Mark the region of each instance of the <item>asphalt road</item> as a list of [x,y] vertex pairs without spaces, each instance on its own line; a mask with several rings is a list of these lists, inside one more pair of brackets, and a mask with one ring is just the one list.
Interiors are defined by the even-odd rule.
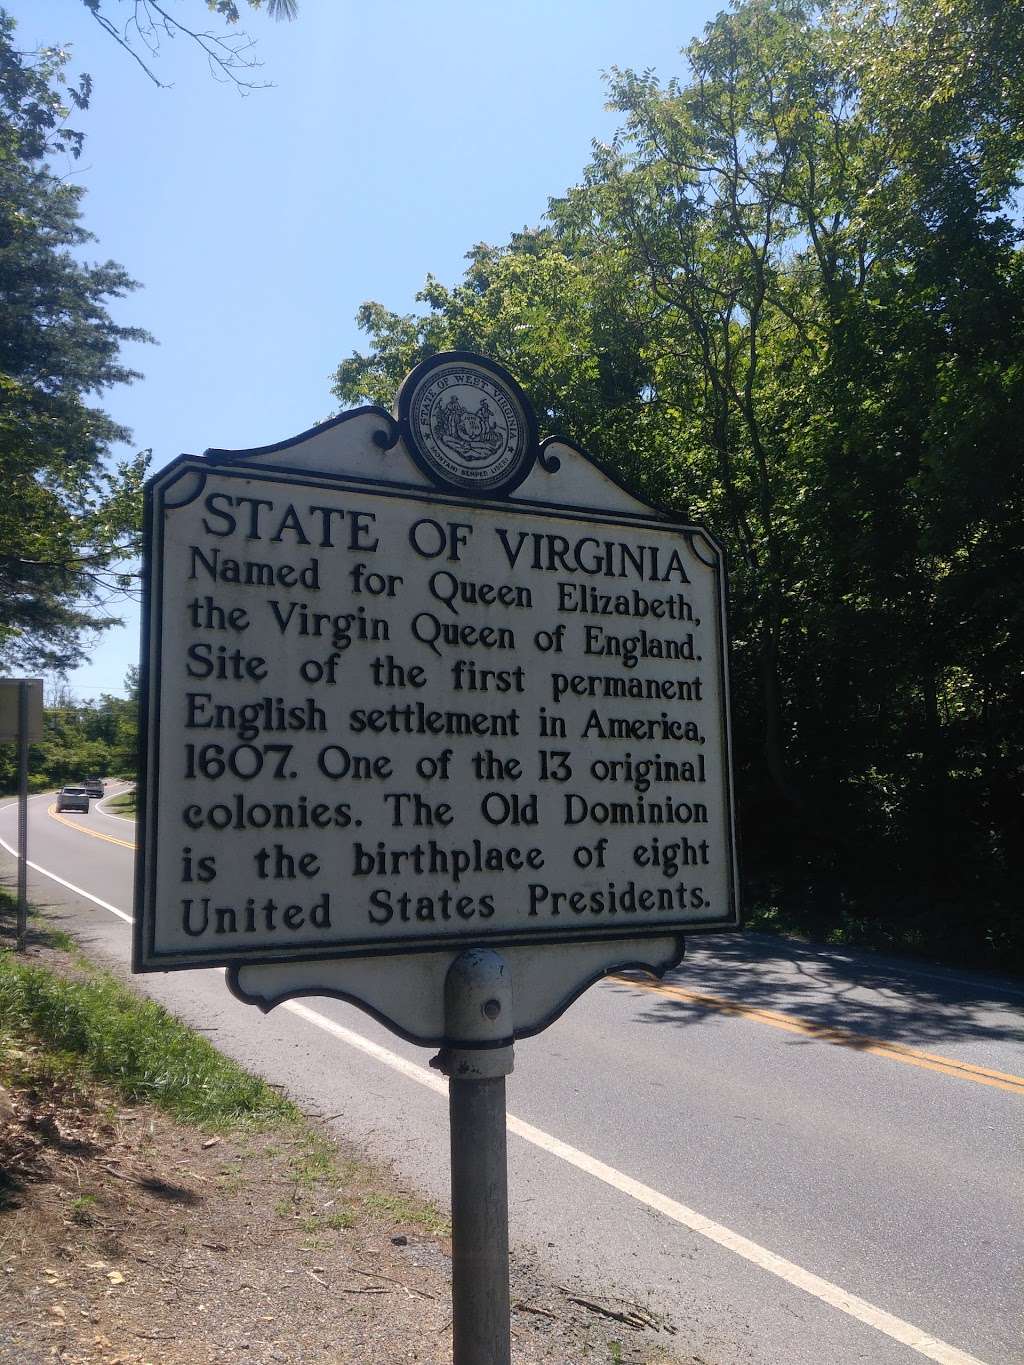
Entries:
[[[1020,1365],[1024,1357],[1024,989],[1021,984],[849,952],[822,952],[752,934],[691,940],[688,961],[658,989],[614,980],[591,989],[546,1033],[518,1045],[509,1086],[511,1231],[518,1252],[562,1283],[638,1302],[671,1319],[680,1334],[664,1344],[700,1353],[710,1365],[906,1365],[928,1359],[948,1365]],[[140,986],[212,1037],[223,1050],[287,1088],[303,1107],[325,1117],[428,1194],[447,1201],[447,1111],[443,1079],[426,1067],[430,1052],[405,1044],[349,1005],[316,998],[279,1007],[267,1017],[231,998],[218,971],[143,976]],[[125,969],[129,957],[133,824],[101,812],[52,818],[52,796],[31,800],[29,859],[72,887],[32,870],[29,891],[56,924],[74,933],[93,955]],[[0,808],[0,841],[16,847],[15,808]],[[0,847],[0,873],[14,877],[14,859]]]

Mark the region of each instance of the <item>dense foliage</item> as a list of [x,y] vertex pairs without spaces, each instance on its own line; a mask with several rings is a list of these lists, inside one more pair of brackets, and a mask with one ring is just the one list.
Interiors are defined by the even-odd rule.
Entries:
[[144,332],[114,323],[106,306],[135,287],[116,263],[86,264],[79,251],[93,239],[80,223],[82,190],[52,170],[46,158],[80,151],[81,137],[66,125],[70,105],[84,106],[90,93],[87,78],[71,88],[64,85],[65,54],[54,50],[25,55],[17,50],[13,21],[0,9],[0,481],[0,667],[67,669],[84,659],[83,634],[113,623],[107,604],[125,584],[119,566],[136,549],[145,455],[113,467],[110,447],[130,435],[93,404],[93,395],[136,377],[118,359],[122,342],[145,339]]
[[737,771],[748,904],[792,927],[1024,967],[1024,783],[1024,275],[1018,194],[1024,150],[1024,7],[981,0],[843,0],[822,7],[799,0],[744,0],[687,49],[688,76],[661,86],[651,73],[612,72],[609,95],[625,123],[612,145],[597,145],[583,184],[552,201],[546,223],[499,248],[475,246],[463,281],[452,289],[428,278],[422,315],[399,316],[370,303],[359,314],[372,346],[339,365],[334,391],[343,401],[389,401],[403,373],[428,353],[456,346],[495,355],[523,379],[547,427],[571,436],[647,491],[716,531],[730,551]]
[[[103,693],[95,702],[75,703],[68,694],[53,696],[44,708],[44,737],[29,748],[31,786],[37,790],[80,782],[88,776],[135,776],[138,760],[138,709],[137,670],[132,669],[128,678],[129,696],[125,698]],[[14,745],[0,745],[0,793],[14,792],[17,785],[16,751]]]

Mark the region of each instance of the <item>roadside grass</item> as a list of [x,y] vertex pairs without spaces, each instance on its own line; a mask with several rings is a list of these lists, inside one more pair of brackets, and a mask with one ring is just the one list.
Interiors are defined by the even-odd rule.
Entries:
[[364,1207],[392,1218],[396,1223],[419,1226],[432,1235],[450,1235],[450,1221],[435,1207],[418,1199],[405,1195],[374,1191],[366,1194],[361,1201]]
[[127,816],[136,817],[137,811],[136,789],[133,789],[110,798],[105,801],[105,807],[110,811]]
[[[18,1059],[51,1076],[91,1078],[111,1084],[124,1100],[152,1102],[180,1121],[213,1130],[260,1129],[299,1120],[299,1110],[263,1082],[217,1052],[208,1041],[191,1031],[156,1003],[139,998],[108,974],[90,967],[82,978],[67,977],[0,952],[0,1047],[14,1062],[17,1081]],[[25,1054],[19,1046],[27,1037],[36,1040],[43,1049]]]
[[[50,948],[66,953],[79,961],[85,961],[74,939],[64,931],[52,928],[39,913],[30,909],[28,920],[31,935],[36,942]],[[5,893],[0,892],[0,898]]]
[[[216,1133],[201,1148],[214,1150],[225,1134],[224,1161],[215,1180],[187,1172],[227,1197],[244,1196],[250,1207],[258,1186],[268,1212],[285,1221],[272,1239],[272,1259],[279,1243],[313,1255],[378,1255],[379,1238],[406,1229],[411,1239],[450,1237],[450,1220],[429,1201],[395,1188],[392,1175],[375,1164],[350,1157],[271,1086],[244,1071],[155,1003],[139,996],[89,961],[70,937],[53,929],[33,910],[30,958],[0,950],[0,1084],[18,1092],[43,1118],[30,1120],[30,1132],[57,1134],[56,1163],[44,1174],[52,1202],[54,1189],[60,1204],[60,1244],[77,1235],[92,1256],[118,1243],[124,1231],[114,1220],[124,1201],[105,1187],[126,1175],[104,1159],[111,1149],[101,1146],[95,1155],[63,1155],[83,1130],[75,1112],[103,1116],[99,1124],[87,1117],[86,1140],[94,1144],[105,1131],[116,1141],[117,1102],[155,1104],[177,1123]],[[656,1347],[625,1345],[604,1335],[577,1343],[586,1359],[673,1364],[679,1359]],[[158,1168],[135,1180],[131,1190],[178,1191],[177,1165],[171,1186]],[[389,1275],[372,1258],[370,1280],[403,1284],[408,1270],[400,1263],[384,1262]],[[171,1128],[157,1129],[164,1163],[195,1147],[167,1146]],[[13,919],[14,900],[0,889],[0,937]],[[133,1160],[155,1140],[151,1118]],[[15,1185],[17,1198],[9,1205],[25,1220],[23,1187]],[[140,1205],[136,1201],[123,1215],[134,1230]],[[190,1224],[178,1227],[172,1236],[193,1236]],[[288,1195],[270,1205],[275,1185]],[[32,1284],[44,1262],[31,1262]],[[438,1293],[406,1289],[433,1301]],[[392,1235],[392,1244],[405,1247],[407,1237]],[[174,1249],[165,1268],[173,1274]],[[91,1159],[96,1179],[87,1178]],[[557,1323],[557,1311],[544,1315]]]
[[[88,960],[72,937],[48,926],[44,917],[30,908],[30,946],[67,955],[63,970],[0,950],[0,1084],[20,1088],[58,1085],[81,1091],[94,1082],[111,1088],[122,1102],[151,1102],[178,1122],[217,1134],[254,1135],[265,1157],[276,1158],[292,1193],[277,1211],[301,1219],[308,1232],[348,1230],[361,1214],[447,1236],[449,1219],[430,1202],[394,1190],[389,1180],[371,1164],[346,1158],[331,1138],[311,1125],[296,1106],[274,1087],[247,1072],[155,1002],[139,996]],[[240,1190],[246,1183],[245,1142],[236,1165],[221,1169],[221,1188]],[[0,923],[13,924],[15,900],[0,889]],[[77,1221],[88,1222],[91,1211],[87,1199],[72,1212]]]
[[356,1223],[355,1216],[346,1209],[325,1214],[314,1214],[304,1217],[301,1221],[301,1226],[306,1233],[315,1234],[326,1230],[339,1231],[347,1231],[354,1227]]
[[295,1183],[309,1189],[325,1181],[341,1179],[347,1174],[339,1166],[336,1149],[330,1141],[313,1130],[307,1130],[294,1141],[298,1150],[289,1156],[288,1165]]
[[[335,1144],[313,1129],[305,1128],[286,1145],[286,1165],[292,1186],[291,1196],[275,1207],[279,1216],[300,1218],[306,1231],[312,1233],[328,1229],[339,1230],[354,1226],[357,1212],[378,1216],[398,1226],[416,1227],[433,1236],[450,1236],[450,1219],[436,1205],[425,1199],[389,1188],[380,1179],[373,1167],[342,1158]],[[326,1204],[318,1203],[326,1191],[335,1196]],[[339,1196],[344,1196],[346,1207],[334,1207]]]
[[69,1207],[69,1212],[72,1219],[77,1223],[88,1226],[94,1221],[94,1212],[98,1202],[96,1196],[92,1194],[86,1193],[74,1198]]
[[[30,944],[46,947],[66,953],[80,962],[85,962],[75,940],[67,933],[51,926],[44,916],[31,904],[28,907],[28,940]],[[12,936],[17,914],[17,898],[0,886],[0,926],[7,924],[11,927]]]

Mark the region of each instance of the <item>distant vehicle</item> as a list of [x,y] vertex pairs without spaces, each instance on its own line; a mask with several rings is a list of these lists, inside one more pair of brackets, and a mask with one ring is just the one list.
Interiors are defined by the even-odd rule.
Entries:
[[103,779],[92,777],[84,780],[82,785],[90,798],[99,798],[103,796],[105,789]]
[[90,806],[90,795],[84,786],[67,786],[58,791],[56,806],[58,812],[65,810],[88,813]]

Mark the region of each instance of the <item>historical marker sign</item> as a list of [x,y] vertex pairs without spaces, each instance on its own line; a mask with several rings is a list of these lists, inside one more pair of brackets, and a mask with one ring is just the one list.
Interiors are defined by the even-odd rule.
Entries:
[[137,970],[621,939],[734,927],[738,921],[731,801],[723,556],[706,531],[674,523],[622,491],[568,443],[546,442],[539,455],[530,407],[510,376],[481,358],[453,355],[420,366],[402,388],[397,423],[378,409],[364,409],[292,442],[238,456],[182,457],[150,481],[147,505],[149,604],[144,652],[147,744],[136,951]]
[[417,366],[399,391],[396,416],[366,407],[274,447],[180,458],[147,484],[142,812],[134,966],[139,972],[228,963],[231,989],[265,1009],[293,995],[328,992],[354,1001],[411,1040],[442,1045],[434,1062],[449,1078],[452,1166],[453,1353],[455,1365],[509,1365],[505,1080],[513,1065],[513,1040],[544,1029],[592,980],[627,964],[660,972],[682,959],[684,930],[737,927],[722,554],[712,538],[641,503],[565,440],[539,441],[530,405],[513,377],[483,357],[451,352]]

